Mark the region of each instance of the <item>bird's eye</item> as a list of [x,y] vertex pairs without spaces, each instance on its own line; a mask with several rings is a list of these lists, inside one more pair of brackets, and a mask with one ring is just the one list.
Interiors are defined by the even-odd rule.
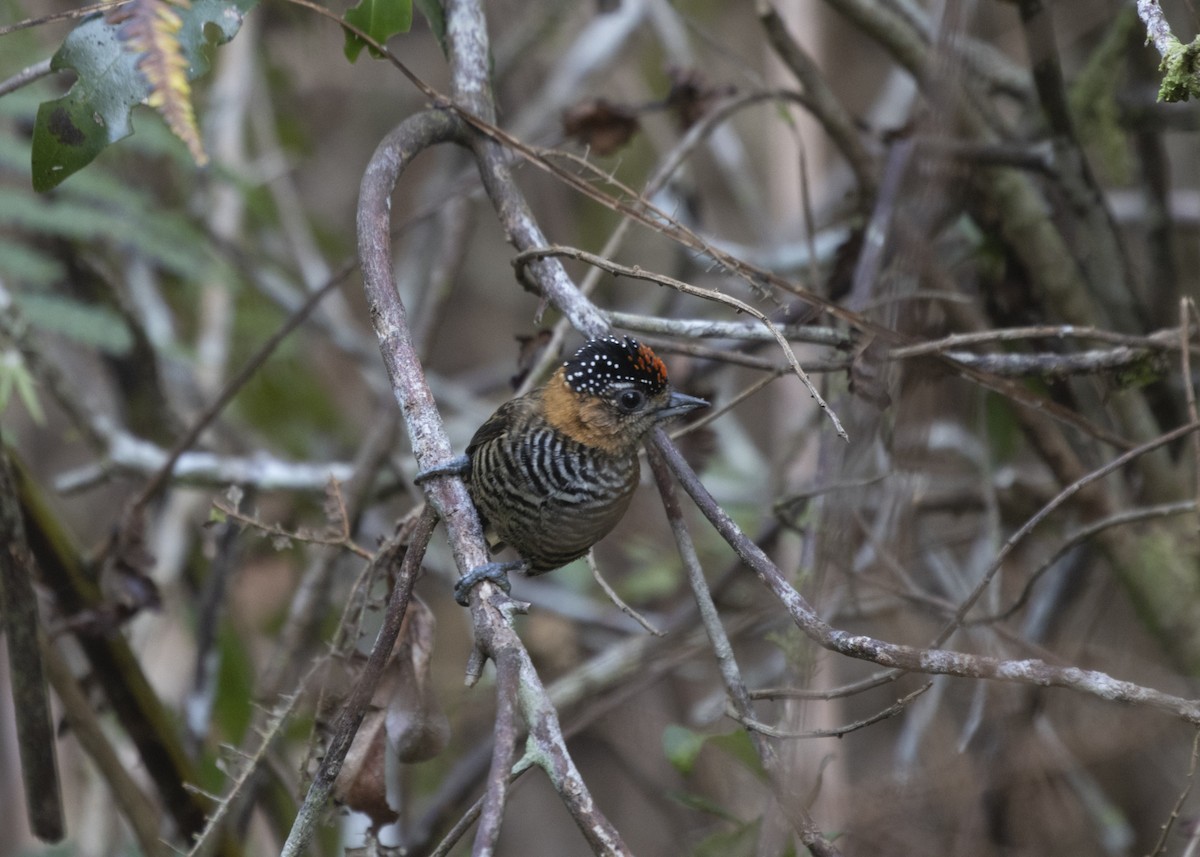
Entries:
[[626,390],[619,395],[618,402],[619,408],[626,413],[630,413],[641,407],[644,402],[645,398],[643,394],[636,390]]

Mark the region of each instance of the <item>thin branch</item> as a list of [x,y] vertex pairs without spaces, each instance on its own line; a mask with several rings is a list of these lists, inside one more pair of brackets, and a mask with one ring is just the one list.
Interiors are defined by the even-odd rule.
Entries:
[[594,852],[600,855],[632,855],[617,830],[599,810],[567,749],[554,706],[542,687],[532,663],[523,647],[513,649],[520,654],[520,686],[541,692],[522,692],[519,697],[522,713],[529,730],[527,757],[545,771],[563,803]]
[[[1200,411],[1198,411],[1193,376],[1191,370],[1191,351],[1189,317],[1196,316],[1196,305],[1190,296],[1180,298],[1180,317],[1179,340],[1181,359],[1181,377],[1183,384],[1189,421],[1200,422]],[[1192,490],[1193,496],[1200,496],[1200,435],[1194,435],[1191,440],[1193,459],[1193,479]],[[1200,514],[1200,505],[1196,510]]]
[[188,852],[188,857],[202,857],[210,852],[210,845],[218,837],[227,817],[231,814],[235,815],[247,793],[252,790],[269,751],[275,740],[283,731],[298,702],[311,681],[326,666],[322,660],[311,666],[306,674],[301,678],[293,692],[284,697],[262,718],[256,718],[255,727],[252,731],[256,744],[249,752],[238,751],[243,759],[224,794],[213,797],[213,809],[209,812],[204,829],[200,831]]
[[407,535],[407,545],[397,540],[380,551],[373,563],[381,567],[390,568],[398,566],[392,591],[380,630],[362,671],[333,726],[325,755],[299,811],[281,853],[285,857],[299,857],[305,853],[308,843],[319,824],[342,764],[377,686],[401,628],[415,579],[436,521],[436,516],[428,506]]
[[491,855],[495,849],[512,778],[512,769],[519,732],[517,699],[520,695],[519,677],[520,679],[519,655],[510,649],[496,657],[497,681],[496,695],[497,707],[493,732],[492,758],[479,816],[480,822],[473,845],[473,855]]
[[293,531],[286,529],[277,523],[271,524],[243,512],[227,502],[218,499],[213,501],[213,507],[230,520],[259,530],[265,534],[290,541],[326,546],[339,547],[364,559],[371,559],[372,553],[354,542],[348,528],[348,522],[343,520],[338,530],[333,532],[320,532],[301,529]]
[[[650,463],[663,505],[698,608],[701,622],[709,639],[725,688],[729,705],[738,717],[748,722],[756,722],[751,698],[746,688],[729,639],[722,624],[682,514],[670,472],[662,455],[654,446],[647,444]],[[750,737],[763,769],[767,774],[778,807],[809,851],[818,857],[837,857],[842,852],[822,834],[805,805],[788,793],[774,747],[762,738],[760,733],[751,731]]]
[[[680,337],[688,339],[718,338],[757,342],[769,342],[776,341],[770,330],[761,324],[705,319],[689,319],[663,318],[616,311],[604,311],[605,318],[615,327],[637,332]],[[834,328],[809,325],[776,325],[776,331],[788,340],[850,349],[854,343],[854,336],[846,331]]]
[[1186,784],[1179,795],[1166,822],[1162,826],[1159,838],[1154,848],[1150,853],[1150,857],[1157,857],[1161,854],[1165,853],[1167,840],[1174,825],[1178,820],[1183,805],[1195,784],[1195,776],[1200,755],[1200,731],[1197,731],[1193,738],[1188,771],[1185,778]]
[[874,197],[876,189],[875,167],[873,160],[859,139],[859,131],[845,106],[833,93],[820,69],[787,29],[786,25],[773,6],[766,0],[760,0],[756,5],[756,12],[772,46],[779,57],[799,80],[811,102],[810,110],[845,158],[856,178],[863,200],[868,202]]
[[1137,8],[1138,14],[1146,29],[1148,41],[1152,42],[1162,58],[1166,59],[1179,45],[1181,41],[1174,36],[1162,10],[1158,0],[1137,0]]
[[1053,552],[1030,573],[1020,593],[1008,608],[997,614],[968,620],[965,625],[987,624],[1008,619],[1024,606],[1027,602],[1037,581],[1069,551],[1090,539],[1098,533],[1113,527],[1163,517],[1200,511],[1200,506],[1194,499],[1126,511],[1092,522],[1070,534]]
[[42,636],[39,642],[47,677],[61,705],[63,719],[80,746],[96,766],[110,793],[117,808],[128,823],[141,853],[150,857],[166,857],[170,850],[160,837],[161,811],[143,792],[113,747],[99,721],[94,704],[80,687],[78,681],[61,655],[50,641]]
[[804,699],[827,700],[843,698],[859,694],[893,681],[902,674],[894,670],[886,670],[863,679],[833,688],[817,690],[818,689],[785,687],[765,688],[751,691],[751,699]]
[[849,442],[849,438],[836,414],[828,405],[809,379],[784,336],[765,314],[741,300],[717,291],[697,287],[674,278],[645,271],[638,266],[624,266],[579,249],[559,246],[546,246],[519,252],[512,262],[519,271],[532,260],[558,256],[574,258],[618,275],[654,283],[672,288],[682,293],[724,304],[759,320],[779,345],[792,369],[808,390],[810,395],[831,420],[838,434],[844,441]]
[[0,82],[0,98],[52,73],[51,60],[46,59],[27,67],[19,72]]
[[840,738],[850,733],[890,718],[902,712],[909,705],[933,686],[932,682],[927,682],[898,700],[891,705],[866,718],[836,727],[798,732],[779,729],[757,721],[746,719],[731,707],[725,711],[727,715],[748,729],[772,738],[787,740],[836,737]]
[[[663,454],[675,475],[702,513],[780,602],[803,633],[823,648],[854,658],[905,671],[1012,682],[1037,686],[1070,688],[1102,699],[1143,705],[1172,715],[1186,722],[1200,725],[1200,701],[1186,699],[1116,678],[1099,671],[1056,666],[1037,659],[1009,660],[942,649],[928,649],[890,643],[864,635],[853,634],[834,628],[820,618],[806,600],[787,581],[782,573],[758,546],[744,534],[733,520],[715,500],[681,456],[658,428],[653,437],[654,444]],[[1177,437],[1200,427],[1188,425],[1173,433]]]
[[23,29],[31,28],[66,20],[77,20],[96,12],[103,11],[124,5],[131,0],[116,0],[112,2],[103,2],[91,4],[57,13],[22,20],[10,25],[0,26],[0,37]]
[[1056,379],[1079,375],[1103,373],[1145,364],[1153,366],[1154,354],[1141,349],[1120,346],[1112,349],[1083,351],[1069,354],[1041,353],[976,354],[969,352],[942,352],[945,358],[956,363],[999,377],[1013,378],[1032,377],[1048,379]]
[[352,270],[348,268],[339,272],[320,288],[311,293],[305,302],[259,348],[225,384],[218,395],[193,422],[187,431],[176,443],[159,469],[130,504],[126,511],[127,517],[136,514],[165,487],[179,458],[189,449],[243,387],[248,383],[284,340],[302,324],[325,296],[332,292]]
[[933,646],[939,646],[945,642],[960,625],[979,598],[988,587],[1005,560],[1022,540],[1054,511],[1090,484],[1122,467],[1141,456],[1175,440],[1185,437],[1200,428],[1200,421],[1181,426],[1153,440],[1143,444],[1115,458],[1107,464],[1085,475],[1066,487],[1032,516],[1015,532],[1005,542],[972,591],[961,603],[953,618],[936,637]]
[[1051,339],[1059,341],[1077,339],[1093,340],[1126,347],[1167,352],[1180,349],[1179,328],[1164,329],[1144,336],[1126,334],[1100,328],[1065,324],[993,329],[984,331],[955,334],[938,339],[915,343],[893,348],[888,355],[894,359],[904,359],[921,355],[933,355],[973,345],[1003,343],[1033,339]]
[[[450,446],[408,329],[407,314],[392,283],[390,251],[390,195],[401,173],[415,155],[433,144],[461,139],[462,127],[449,112],[427,111],[408,118],[380,143],[364,174],[360,194],[358,224],[360,258],[369,309],[395,395],[405,419],[419,468],[430,469],[450,459]],[[546,740],[544,766],[586,838],[615,853],[628,853],[615,829],[594,807],[587,789],[562,745],[556,716],[529,659],[511,627],[509,618],[516,605],[489,582],[472,589],[471,606],[477,653],[486,653],[502,668],[518,668],[522,712],[531,732]],[[488,561],[478,516],[459,477],[431,479],[424,486],[427,498],[446,524],[456,565],[464,572]],[[478,11],[463,3],[447,7],[452,57],[473,56],[486,67],[486,49],[479,55]],[[469,679],[482,668],[482,655],[476,655],[468,669]],[[486,175],[490,167],[481,158],[481,169]]]
[[655,636],[664,636],[665,632],[658,629],[643,616],[624,601],[616,592],[603,576],[600,571],[593,551],[589,551],[585,557],[588,566],[594,579],[611,602],[623,613],[631,618],[649,633]]
[[[192,451],[179,454],[170,470],[174,483],[219,488],[233,484],[254,487],[260,490],[298,492],[323,490],[330,477],[344,482],[353,474],[353,466],[347,462],[298,462],[282,460],[265,453],[248,456],[227,456],[205,451]],[[110,444],[103,460],[59,475],[54,482],[55,490],[61,494],[78,493],[108,481],[118,475],[156,475],[168,462],[169,452],[150,442],[127,433],[104,421],[99,427],[105,432]]]

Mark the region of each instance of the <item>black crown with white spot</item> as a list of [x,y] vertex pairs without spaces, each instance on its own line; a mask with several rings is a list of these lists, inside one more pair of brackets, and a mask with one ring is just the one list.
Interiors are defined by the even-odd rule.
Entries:
[[566,382],[573,391],[587,395],[603,395],[615,384],[635,384],[653,397],[664,391],[667,384],[666,367],[652,350],[631,337],[618,338],[609,336],[588,340],[564,365]]

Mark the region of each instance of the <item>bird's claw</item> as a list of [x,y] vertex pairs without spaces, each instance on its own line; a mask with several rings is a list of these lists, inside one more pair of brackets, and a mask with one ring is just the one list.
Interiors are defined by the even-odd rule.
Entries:
[[511,562],[491,562],[474,568],[466,574],[459,578],[454,587],[454,596],[457,603],[464,607],[469,606],[469,595],[471,590],[482,581],[487,580],[495,584],[507,594],[511,591],[511,585],[507,577],[509,571],[519,571],[525,568],[525,562],[520,560]]
[[432,478],[443,476],[465,476],[470,469],[470,459],[465,455],[460,455],[440,465],[424,470],[419,471],[413,478],[413,482],[418,485]]

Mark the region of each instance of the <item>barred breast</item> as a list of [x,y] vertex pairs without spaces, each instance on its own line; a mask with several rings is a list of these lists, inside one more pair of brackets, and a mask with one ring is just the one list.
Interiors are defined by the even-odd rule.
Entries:
[[594,544],[610,532],[625,512],[640,478],[637,455],[616,455],[576,442],[541,419],[535,409],[511,408],[503,417],[503,431],[479,432],[468,449],[471,465],[469,488],[493,544],[506,543],[528,561],[531,575],[551,571],[584,555]]

